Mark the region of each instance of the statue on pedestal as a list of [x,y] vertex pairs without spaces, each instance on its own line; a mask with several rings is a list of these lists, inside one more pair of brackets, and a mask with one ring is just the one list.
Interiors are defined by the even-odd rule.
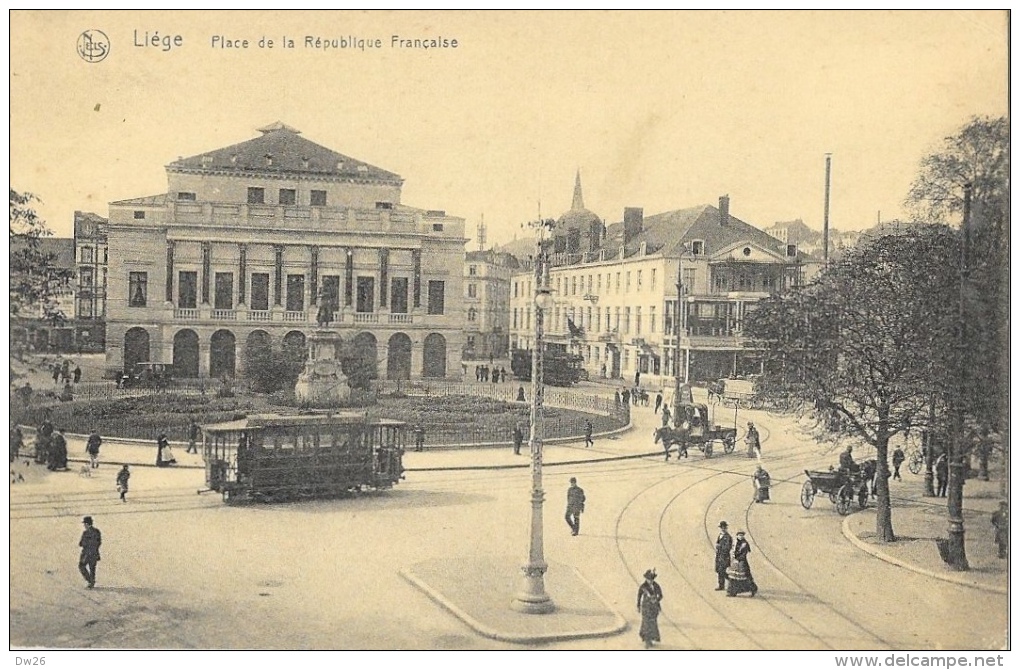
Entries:
[[[337,333],[321,330],[312,333],[307,340],[309,356],[295,386],[295,396],[301,404],[323,408],[343,406],[350,400],[351,391],[346,375],[342,372],[341,363],[336,357],[341,339]],[[325,302],[319,310],[320,323],[325,316],[327,323],[332,320],[332,312]]]

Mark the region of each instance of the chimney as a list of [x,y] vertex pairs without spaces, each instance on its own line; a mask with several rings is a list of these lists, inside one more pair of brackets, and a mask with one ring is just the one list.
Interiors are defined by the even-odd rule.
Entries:
[[625,245],[636,236],[642,232],[643,222],[643,208],[637,207],[626,207],[624,211],[624,243]]
[[730,199],[728,195],[729,194],[720,196],[719,200],[720,226],[727,226],[729,222],[729,207]]

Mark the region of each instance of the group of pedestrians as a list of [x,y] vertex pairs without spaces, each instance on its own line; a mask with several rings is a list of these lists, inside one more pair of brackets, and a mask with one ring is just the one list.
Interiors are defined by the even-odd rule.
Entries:
[[54,385],[58,385],[72,383],[76,384],[80,382],[82,377],[82,370],[77,363],[72,370],[70,360],[65,359],[62,361],[54,362],[50,369]]
[[503,383],[507,381],[509,377],[504,367],[500,367],[484,365],[476,365],[475,370],[476,382],[482,382]]

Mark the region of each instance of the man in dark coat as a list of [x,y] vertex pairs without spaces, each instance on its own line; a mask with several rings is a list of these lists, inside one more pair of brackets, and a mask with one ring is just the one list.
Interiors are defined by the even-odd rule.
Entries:
[[198,425],[193,418],[189,427],[189,444],[186,453],[198,453],[197,444],[200,434],[200,430]]
[[999,509],[991,515],[991,523],[995,529],[995,533],[994,537],[998,550],[998,558],[1005,560],[1008,556],[1009,530],[1009,516],[1008,503],[1001,500]]
[[663,399],[663,395],[661,391],[657,392],[655,399],[654,413],[658,413],[662,405]]
[[905,460],[905,455],[901,447],[897,447],[894,451],[892,457],[892,462],[894,469],[893,479],[897,480],[901,480],[900,469],[901,466]]
[[86,452],[89,456],[90,460],[90,467],[94,469],[99,467],[99,458],[100,448],[102,440],[98,432],[95,430],[89,435],[86,446]]
[[520,426],[515,424],[512,433],[514,455],[520,455],[523,441],[523,434]]
[[590,447],[594,444],[592,435],[593,431],[593,426],[590,420],[585,420],[585,448]]
[[584,511],[584,507],[586,498],[583,489],[577,485],[577,479],[571,476],[570,481],[570,486],[567,492],[567,504],[565,516],[566,521],[571,529],[571,534],[576,537],[579,533],[580,523],[580,516]]
[[719,524],[720,532],[716,542],[715,559],[715,569],[718,580],[718,585],[716,589],[720,591],[725,589],[726,571],[730,564],[730,555],[733,545],[733,540],[728,531],[728,525],[726,521],[721,521]]
[[99,529],[94,527],[92,516],[84,516],[83,521],[84,529],[79,544],[81,551],[79,562],[79,569],[87,584],[87,588],[94,588],[96,579],[96,572],[97,564],[100,559],[101,533]]
[[948,462],[946,454],[942,453],[938,458],[935,465],[935,470],[937,486],[936,495],[939,497],[946,497],[947,493],[948,475]]

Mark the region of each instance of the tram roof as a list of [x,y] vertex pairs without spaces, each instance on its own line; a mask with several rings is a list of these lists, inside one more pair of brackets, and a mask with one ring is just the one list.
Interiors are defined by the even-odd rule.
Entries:
[[313,426],[335,426],[361,424],[380,426],[404,426],[406,422],[381,417],[369,418],[364,413],[350,412],[338,412],[329,414],[293,415],[265,414],[250,415],[247,418],[212,424],[202,424],[202,430],[209,432],[233,432],[268,427]]

